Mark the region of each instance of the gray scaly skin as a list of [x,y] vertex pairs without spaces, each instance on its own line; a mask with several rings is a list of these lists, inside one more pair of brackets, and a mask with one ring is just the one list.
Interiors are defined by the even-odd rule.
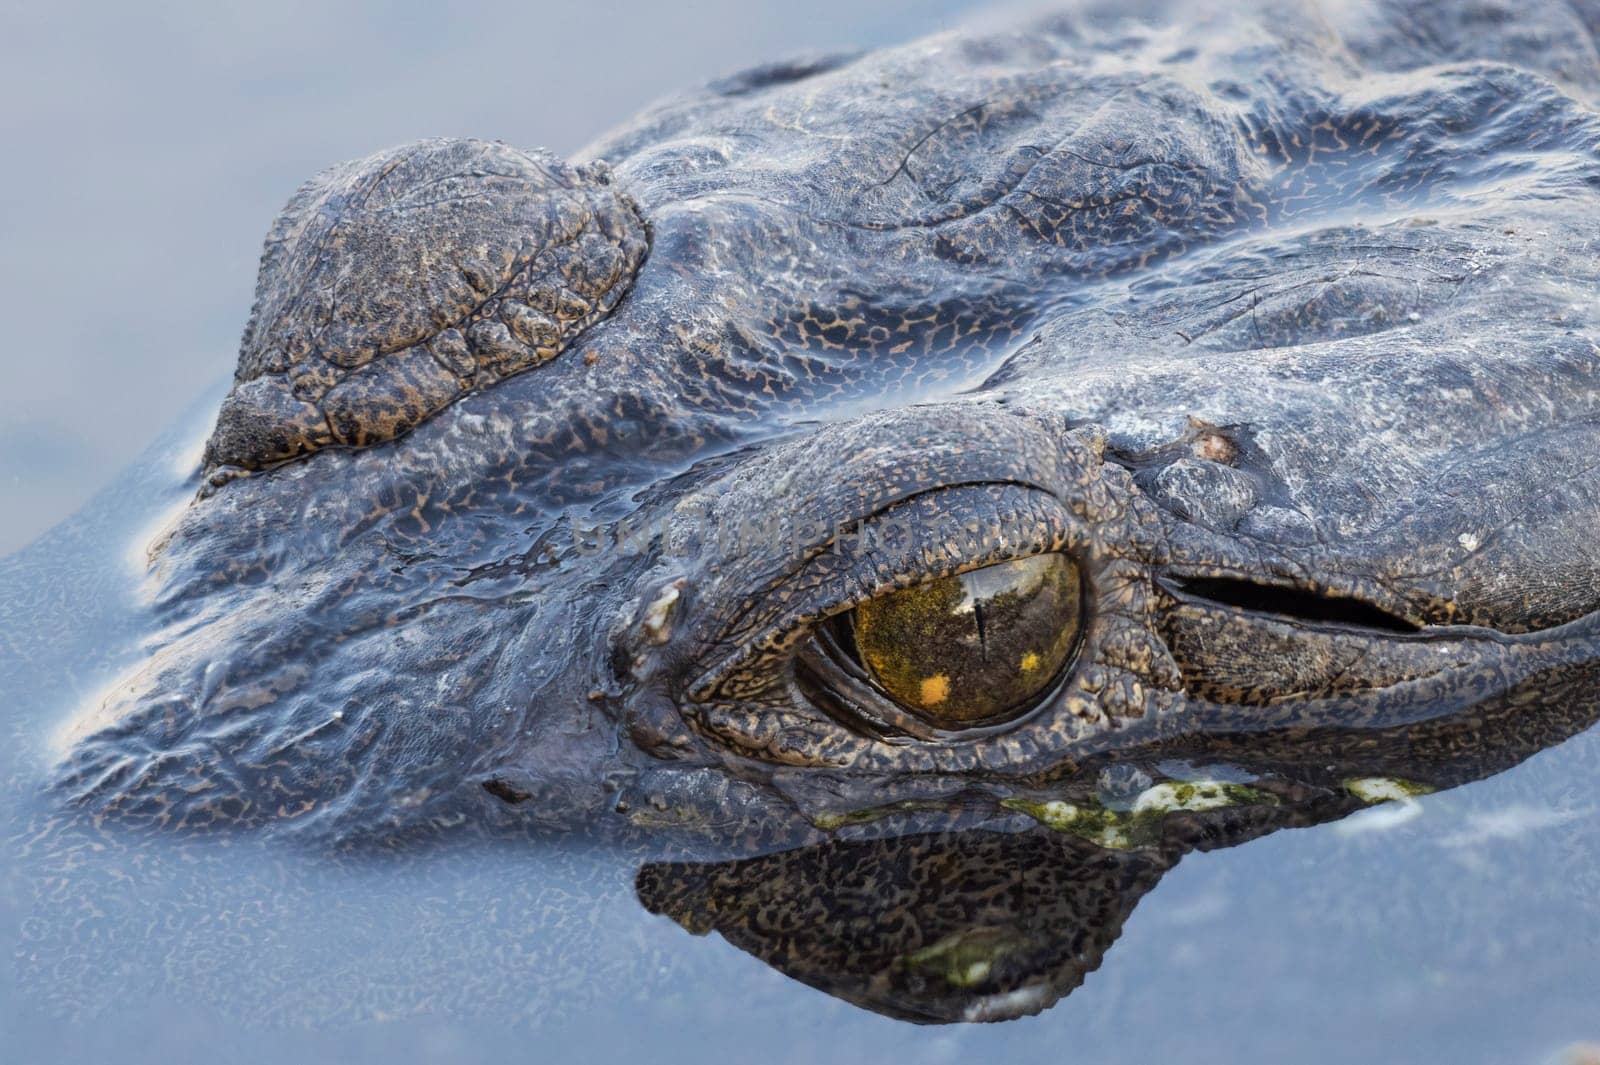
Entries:
[[261,468],[334,444],[364,446],[396,438],[471,389],[481,389],[554,357],[573,336],[611,311],[639,266],[647,243],[644,227],[628,197],[614,189],[603,164],[572,168],[545,153],[524,153],[500,144],[438,140],[405,146],[326,171],[296,193],[267,236],[255,309],[245,331],[236,379],[205,452],[213,483],[225,483],[229,471]]
[[[428,141],[336,168],[299,192],[268,237],[255,313],[190,506],[150,551],[157,648],[79,728],[57,784],[71,804],[119,822],[177,828],[247,828],[320,841],[550,828],[703,835],[744,856],[799,846],[889,846],[927,831],[1061,829],[1060,803],[1088,809],[1107,771],[1170,785],[1172,758],[1233,766],[1252,780],[1248,814],[1177,810],[1131,843],[1151,854],[1132,901],[1183,852],[1342,815],[1360,804],[1346,782],[1378,775],[1441,788],[1503,769],[1592,722],[1600,585],[1599,117],[1594,4],[1374,1],[1338,7],[1095,3],[998,32],[948,34],[881,52],[760,68],[658,106],[568,164],[479,142]],[[838,707],[817,628],[869,597],[1045,550],[1070,552],[1088,584],[1085,630],[1059,688],[1011,726],[927,739],[863,727]],[[920,1020],[1040,1009],[1051,993],[907,1006],[905,987],[875,985],[852,996]],[[663,866],[640,879],[646,901],[703,930],[692,904],[723,889]],[[1045,959],[1006,986],[1066,990],[1084,970],[1037,980]],[[804,973],[837,972],[837,961],[785,946]],[[826,883],[795,860],[800,906]]]

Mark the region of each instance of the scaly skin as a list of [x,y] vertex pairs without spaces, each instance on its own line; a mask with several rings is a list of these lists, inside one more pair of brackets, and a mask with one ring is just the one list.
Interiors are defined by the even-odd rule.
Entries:
[[[1600,584],[1600,393],[1596,11],[1593,4],[1375,1],[1340,8],[1094,4],[993,35],[951,34],[868,55],[763,68],[658,106],[590,150],[579,167],[478,142],[427,142],[335,169],[297,194],[270,237],[236,383],[212,435],[198,498],[151,552],[157,649],[81,727],[59,783],[75,805],[136,825],[247,827],[310,839],[388,838],[544,827],[704,835],[743,855],[799,845],[889,847],[935,829],[1059,831],[1046,803],[1087,803],[1104,772],[1131,770],[1151,789],[1172,783],[1171,759],[1233,766],[1273,798],[1242,815],[1175,812],[1172,832],[1147,825],[1138,894],[1185,851],[1338,816],[1361,804],[1346,782],[1379,775],[1441,788],[1497,771],[1592,723]],[[971,733],[888,734],[854,720],[838,669],[815,646],[818,626],[871,596],[1046,549],[1072,552],[1086,579],[1086,627],[1058,688],[1015,724]],[[1001,987],[908,1006],[905,988],[841,992],[923,1020],[1035,1010],[1082,978],[1047,958]],[[693,913],[694,871],[655,871],[640,882],[650,904],[761,943],[723,902],[721,924]],[[561,292],[582,298],[535,338],[519,308],[558,308]],[[426,198],[441,182],[468,203],[452,216]],[[793,858],[800,903],[822,891]],[[924,936],[896,956],[944,958]],[[498,362],[495,321],[521,344]]]
[[627,197],[614,190],[603,165],[574,169],[547,155],[469,141],[436,141],[404,146],[325,172],[298,191],[267,236],[254,311],[245,331],[237,375],[205,454],[214,483],[224,483],[231,471],[253,470],[334,444],[364,446],[396,438],[462,395],[555,357],[581,330],[610,313],[637,269],[647,244],[644,228]]

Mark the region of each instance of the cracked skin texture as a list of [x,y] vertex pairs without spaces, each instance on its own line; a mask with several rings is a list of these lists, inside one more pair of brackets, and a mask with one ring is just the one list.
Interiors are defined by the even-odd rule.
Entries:
[[[190,505],[150,550],[152,652],[70,733],[56,788],[100,822],[344,841],[542,829],[711,840],[756,867],[652,867],[640,877],[645,902],[872,1007],[924,1020],[1008,1016],[1041,1008],[1079,981],[1106,945],[1029,962],[992,912],[970,936],[905,904],[906,942],[862,953],[890,968],[851,972],[826,944],[767,934],[839,905],[833,862],[923,884],[934,868],[983,895],[984,868],[1087,862],[1119,886],[1084,903],[1106,933],[1181,853],[1343,815],[1358,805],[1345,780],[1389,777],[1436,789],[1497,772],[1593,723],[1600,633],[1600,424],[1598,11],[1592,4],[1374,1],[1344,5],[1083,4],[1017,27],[951,33],[879,52],[760,68],[655,106],[569,164],[489,143],[429,141],[333,169],[298,193],[269,235],[255,312]],[[970,569],[1050,551],[1070,553],[1082,573],[1085,606],[1072,660],[1038,705],[996,727],[962,731],[908,721],[816,644],[819,627],[866,601]],[[1170,784],[1177,764],[1224,765],[1274,801],[1245,811],[1176,810],[1144,828],[1137,861],[1057,839],[1019,810],[1097,801],[1107,778]],[[968,981],[952,999],[903,974],[927,963]],[[733,890],[750,869],[779,879],[768,895]],[[987,986],[969,954],[994,946]]]
[[334,444],[364,446],[396,438],[464,394],[551,359],[579,332],[611,311],[638,267],[647,243],[644,228],[627,196],[614,189],[603,164],[574,168],[543,152],[523,153],[502,144],[467,141],[428,141],[393,149],[321,173],[296,192],[266,238],[254,310],[245,331],[236,378],[205,452],[213,483],[224,483],[230,472],[258,469]]

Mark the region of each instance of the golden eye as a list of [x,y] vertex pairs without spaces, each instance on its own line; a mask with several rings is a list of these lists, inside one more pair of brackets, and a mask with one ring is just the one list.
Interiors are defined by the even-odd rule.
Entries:
[[977,569],[865,601],[851,612],[851,634],[859,662],[871,681],[895,702],[934,725],[958,728],[990,722],[1024,711],[1054,681],[1074,649],[1081,621],[1081,578],[1078,566],[1067,554],[1050,553]]

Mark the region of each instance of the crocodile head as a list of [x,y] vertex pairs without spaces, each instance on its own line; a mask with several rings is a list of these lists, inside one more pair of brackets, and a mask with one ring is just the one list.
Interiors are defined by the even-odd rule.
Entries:
[[884,52],[762,68],[657,107],[571,164],[497,144],[435,140],[332,169],[297,193],[268,237],[254,313],[189,506],[150,548],[151,653],[70,731],[59,785],[76,802],[134,823],[243,826],[316,838],[548,827],[705,834],[749,851],[829,839],[1058,821],[1115,769],[1156,788],[1198,785],[1180,766],[1228,765],[1230,781],[1287,808],[1343,812],[1342,780],[1381,775],[1439,787],[1500,767],[1588,724],[1593,709],[1569,696],[1597,655],[1600,411],[1595,212],[1600,181],[1593,61],[1529,43],[1561,39],[1565,4],[1527,4],[1526,33],[1484,42],[1461,30],[1462,11],[1393,2],[1326,20],[1309,8],[1264,14],[1182,5],[1160,16],[1088,9],[988,35],[950,34]]

